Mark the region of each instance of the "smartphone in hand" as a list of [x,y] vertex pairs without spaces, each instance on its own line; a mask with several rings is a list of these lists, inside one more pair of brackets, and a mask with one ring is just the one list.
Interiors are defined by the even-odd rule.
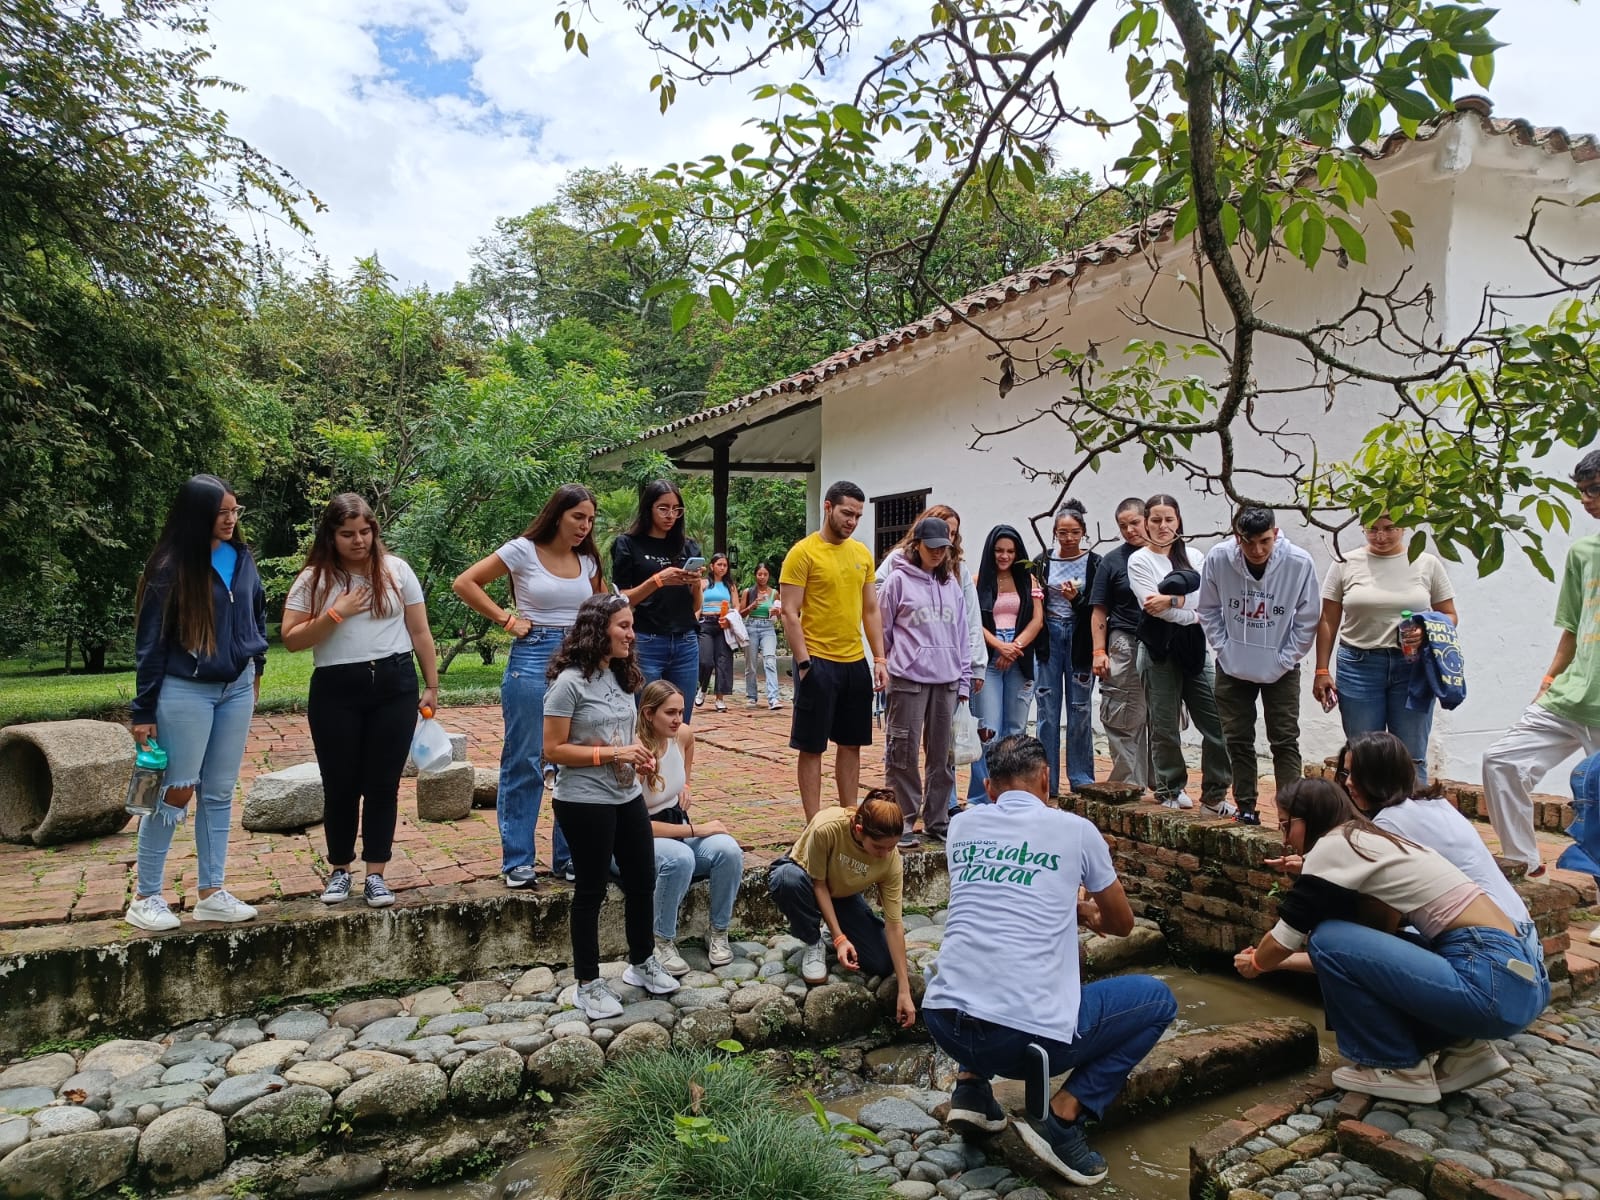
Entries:
[[1338,704],[1338,695],[1336,689],[1330,687],[1321,702],[1324,712],[1331,712]]
[[704,568],[707,560],[702,556],[693,556],[686,559],[681,568],[688,571],[698,571]]

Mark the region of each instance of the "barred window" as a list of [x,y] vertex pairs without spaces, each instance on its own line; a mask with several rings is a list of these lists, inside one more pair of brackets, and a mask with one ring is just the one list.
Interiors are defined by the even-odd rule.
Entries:
[[931,489],[921,489],[873,498],[875,530],[875,559],[880,562],[910,529],[917,516],[926,506]]

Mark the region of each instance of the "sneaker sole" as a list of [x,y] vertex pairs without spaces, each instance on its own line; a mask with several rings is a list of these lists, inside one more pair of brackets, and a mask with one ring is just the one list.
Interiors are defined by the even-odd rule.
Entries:
[[197,911],[191,912],[191,920],[197,923],[243,923],[255,919],[258,914],[254,913],[247,915],[215,915]]
[[652,995],[671,995],[681,988],[675,979],[672,983],[672,986],[663,988],[650,985],[642,975],[638,973],[630,966],[624,973],[622,977],[623,982],[631,986],[640,987]]
[[962,1109],[951,1109],[946,1118],[948,1124],[964,1127],[985,1133],[994,1133],[1004,1130],[1009,1123],[1009,1118],[1003,1116],[997,1119],[993,1119],[978,1111]]
[[1058,1158],[1049,1142],[1027,1123],[1018,1122],[1017,1130],[1024,1144],[1044,1163],[1072,1183],[1081,1186],[1091,1186],[1099,1183],[1107,1177],[1109,1169],[1103,1169],[1097,1174],[1087,1175],[1072,1169]]
[[533,877],[523,881],[515,881],[508,877],[503,877],[504,884],[507,889],[519,889],[530,888],[535,886],[536,881]]
[[178,928],[182,923],[175,915],[170,924],[152,922],[142,918],[136,918],[125,913],[123,920],[136,928],[149,932],[163,932]]
[[319,898],[320,903],[331,904],[343,903],[349,899],[349,892],[344,892],[337,894],[324,893]]
[[802,974],[802,981],[811,986],[818,986],[827,983],[829,977],[825,971],[823,974],[814,976]]
[[1503,1075],[1511,1069],[1511,1063],[1496,1053],[1493,1058],[1484,1058],[1464,1071],[1446,1078],[1438,1078],[1436,1067],[1436,1081],[1442,1095],[1458,1092]]
[[1344,1090],[1383,1099],[1414,1103],[1435,1103],[1443,1097],[1437,1086],[1375,1084],[1369,1081],[1358,1081],[1342,1082],[1336,1070],[1332,1081],[1334,1086]]
[[614,1011],[607,1010],[603,1011],[592,1010],[580,1004],[579,1007],[587,1020],[594,1021],[612,1019],[621,1015],[623,1010],[620,1006]]
[[392,906],[395,902],[395,897],[390,896],[376,899],[366,898],[366,904],[372,908],[382,908]]

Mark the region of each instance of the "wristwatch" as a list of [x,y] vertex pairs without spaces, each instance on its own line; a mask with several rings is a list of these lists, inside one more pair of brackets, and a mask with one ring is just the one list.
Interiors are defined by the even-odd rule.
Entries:
[[794,668],[797,674],[809,668],[812,662],[808,659],[794,663]]

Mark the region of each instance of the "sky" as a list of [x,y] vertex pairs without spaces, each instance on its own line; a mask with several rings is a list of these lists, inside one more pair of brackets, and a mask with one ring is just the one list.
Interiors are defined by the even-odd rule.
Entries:
[[[612,164],[652,170],[668,162],[723,152],[746,136],[741,125],[755,110],[749,78],[712,88],[685,87],[665,117],[646,86],[657,67],[617,0],[596,0],[582,26],[591,49],[588,58],[562,50],[553,0],[212,0],[209,10],[214,72],[244,87],[243,93],[214,96],[236,132],[300,179],[328,208],[309,217],[314,236],[308,244],[280,225],[258,223],[256,228],[301,262],[320,254],[338,271],[375,252],[400,286],[446,287],[468,275],[473,245],[492,232],[495,218],[520,214],[551,199],[569,171]],[[1593,87],[1594,47],[1600,44],[1600,0],[1507,0],[1491,29],[1508,46],[1500,52],[1491,93],[1497,115],[1600,133],[1600,89]],[[1120,6],[1108,0],[1093,15],[1070,62],[1072,95],[1110,115],[1126,102],[1121,58],[1103,51]],[[931,0],[864,0],[868,28],[858,42],[862,54],[924,20]],[[1079,130],[1057,144],[1058,163],[1100,172],[1123,151],[1119,141]],[[842,84],[850,73],[830,72]]]

